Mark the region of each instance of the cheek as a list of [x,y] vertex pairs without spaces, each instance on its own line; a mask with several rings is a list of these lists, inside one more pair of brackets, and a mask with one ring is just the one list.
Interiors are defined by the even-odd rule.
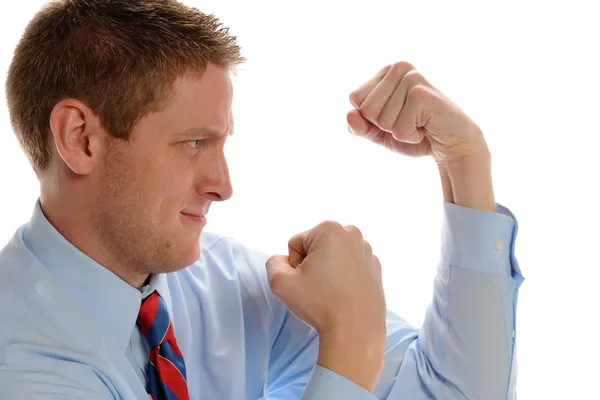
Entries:
[[154,188],[154,195],[162,201],[169,208],[177,208],[178,212],[183,207],[187,205],[187,200],[194,191],[194,177],[193,170],[189,168],[164,168],[156,171],[151,183]]
[[138,195],[144,197],[141,201],[152,204],[152,208],[162,214],[162,218],[172,218],[174,214],[178,214],[182,207],[186,206],[186,200],[193,189],[194,175],[194,165],[184,156],[173,149],[165,151],[153,151],[148,150],[141,154],[152,154],[152,156],[142,157],[136,164],[136,178],[135,187],[139,190]]

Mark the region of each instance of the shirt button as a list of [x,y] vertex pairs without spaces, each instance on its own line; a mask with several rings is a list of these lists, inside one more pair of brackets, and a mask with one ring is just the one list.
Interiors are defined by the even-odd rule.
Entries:
[[515,338],[515,330],[513,330],[512,333],[512,337]]
[[502,251],[504,247],[504,245],[503,240],[497,240],[495,243],[495,249],[498,251]]

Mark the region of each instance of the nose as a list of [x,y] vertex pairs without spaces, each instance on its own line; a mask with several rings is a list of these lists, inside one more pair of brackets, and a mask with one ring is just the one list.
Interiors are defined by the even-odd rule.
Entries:
[[219,154],[203,165],[199,167],[198,171],[199,177],[196,187],[196,192],[201,195],[208,197],[213,201],[225,201],[232,197],[233,191],[230,175],[226,159],[224,154],[222,151],[218,151]]

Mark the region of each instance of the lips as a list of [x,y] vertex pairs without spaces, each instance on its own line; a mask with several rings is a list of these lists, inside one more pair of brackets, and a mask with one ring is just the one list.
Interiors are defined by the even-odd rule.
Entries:
[[187,212],[183,212],[181,213],[187,216],[201,218],[206,218],[206,215],[204,214],[199,214]]
[[194,214],[182,212],[181,214],[189,220],[193,221],[197,223],[205,225],[207,223],[206,216],[205,214]]

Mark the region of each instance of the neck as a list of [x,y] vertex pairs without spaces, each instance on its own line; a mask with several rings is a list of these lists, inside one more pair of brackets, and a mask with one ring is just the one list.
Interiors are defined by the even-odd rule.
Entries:
[[124,258],[112,253],[94,229],[93,219],[88,210],[90,208],[84,196],[71,196],[67,198],[51,195],[42,191],[40,202],[43,214],[52,226],[75,247],[102,266],[112,272],[130,285],[138,289],[148,282],[150,274],[137,271],[128,268],[129,263]]

